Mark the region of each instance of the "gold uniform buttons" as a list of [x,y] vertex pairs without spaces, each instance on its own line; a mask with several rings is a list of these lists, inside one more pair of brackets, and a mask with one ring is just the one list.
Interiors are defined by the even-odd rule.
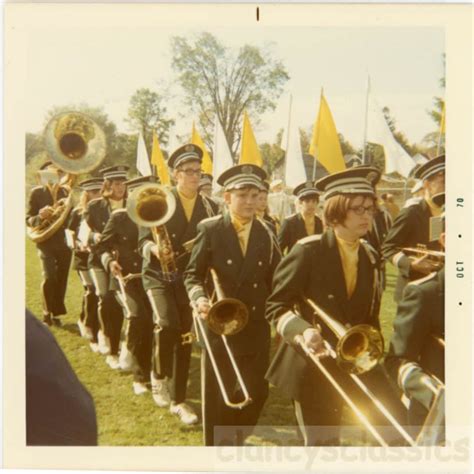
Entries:
[[228,265],[231,265],[232,264],[232,260],[230,259],[228,259],[227,262]]

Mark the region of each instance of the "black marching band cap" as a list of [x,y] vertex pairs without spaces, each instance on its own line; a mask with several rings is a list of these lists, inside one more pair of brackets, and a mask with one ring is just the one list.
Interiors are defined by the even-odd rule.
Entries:
[[301,200],[309,197],[314,198],[319,198],[320,193],[312,181],[307,181],[301,184],[300,184],[294,188],[293,193],[296,196]]
[[261,190],[268,193],[270,189],[270,183],[267,181],[265,179],[262,183]]
[[380,177],[380,171],[373,167],[363,166],[355,167],[326,176],[318,180],[315,184],[316,189],[323,193],[324,200],[336,195],[343,194],[358,194],[375,196],[374,185]]
[[54,165],[52,161],[50,160],[47,161],[40,166],[39,170],[44,170],[48,168],[49,166]]
[[267,177],[267,173],[263,169],[256,165],[252,164],[241,164],[232,167],[223,172],[217,179],[218,184],[222,186],[226,192],[233,189],[239,189],[252,186],[262,190],[263,182]]
[[191,161],[197,161],[202,162],[203,150],[198,146],[194,144],[187,144],[182,146],[173,152],[168,161],[168,166],[173,169],[175,169],[186,162]]
[[212,175],[207,173],[202,173],[201,176],[199,186],[199,188],[209,185],[212,186],[213,181],[213,177]]
[[128,190],[130,191],[142,185],[150,183],[159,183],[159,179],[155,176],[151,175],[147,176],[143,176],[131,179],[125,182],[125,186],[126,185]]
[[80,185],[79,186],[82,190],[87,191],[93,191],[100,190],[102,187],[104,182],[103,178],[99,178],[95,177],[96,178],[91,178],[84,180],[78,184]]
[[428,161],[422,165],[415,171],[414,176],[417,179],[425,180],[432,176],[440,172],[445,171],[445,154],[439,156]]
[[127,171],[129,170],[129,166],[125,165],[115,165],[103,169],[98,172],[103,176],[103,178],[107,180],[127,180]]

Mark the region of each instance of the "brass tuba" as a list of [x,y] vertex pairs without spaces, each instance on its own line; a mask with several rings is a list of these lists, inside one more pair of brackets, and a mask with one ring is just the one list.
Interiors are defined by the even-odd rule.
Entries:
[[53,195],[52,216],[37,226],[27,228],[27,236],[36,243],[40,243],[48,239],[62,227],[73,205],[72,192],[65,198],[57,199],[60,184],[67,186],[71,188],[77,175],[89,172],[98,167],[105,157],[106,149],[106,141],[104,132],[93,120],[83,113],[75,112],[66,112],[54,116],[48,123],[45,129],[44,136],[45,147],[51,160],[58,168],[67,173],[67,177],[65,182],[55,185],[52,191]]
[[127,212],[129,216],[137,225],[150,228],[152,233],[153,238],[158,247],[158,252],[162,269],[161,276],[164,281],[173,281],[177,273],[177,267],[174,259],[168,262],[161,258],[170,255],[173,251],[168,232],[164,224],[169,221],[176,209],[176,200],[173,194],[163,186],[155,183],[145,184],[133,190],[131,194],[127,199]]

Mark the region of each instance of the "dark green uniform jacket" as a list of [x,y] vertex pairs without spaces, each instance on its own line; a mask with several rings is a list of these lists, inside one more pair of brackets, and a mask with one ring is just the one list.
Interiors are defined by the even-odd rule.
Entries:
[[[74,249],[73,254],[73,269],[79,271],[88,271],[88,264],[89,252],[85,251]],[[67,224],[67,228],[75,233],[76,239],[77,237],[82,219],[82,209],[77,207],[72,210]]]
[[[122,268],[122,274],[124,277],[131,273],[134,274],[140,273],[142,264],[140,256],[138,252],[138,227],[129,217],[125,208],[113,211],[102,233],[102,237],[96,249],[98,254],[105,269],[109,272],[109,265],[112,260],[117,260]],[[114,289],[119,289],[115,283]]]
[[[259,220],[254,219],[250,232],[245,258],[241,250],[237,235],[231,221],[230,214],[226,214],[205,220],[198,225],[198,234],[185,275],[185,285],[191,300],[195,301],[200,297],[208,297],[205,287],[209,267],[216,271],[225,296],[239,299],[246,305],[249,313],[249,322],[243,330],[235,335],[228,337],[228,341],[235,354],[250,354],[262,351],[269,347],[270,335],[270,327],[264,316],[266,300],[271,290],[272,276],[280,257],[270,230],[264,227]],[[221,346],[220,337],[209,334],[210,339]]]
[[444,383],[444,349],[436,338],[444,339],[445,326],[444,293],[445,275],[444,277],[444,268],[435,274],[413,282],[407,285],[404,291],[403,297],[398,306],[397,313],[394,323],[394,332],[392,337],[388,354],[385,361],[386,367],[396,381],[399,377],[399,370],[402,365],[411,362],[417,363],[424,372],[434,375]]
[[112,210],[108,199],[103,198],[92,199],[88,204],[84,217],[91,230],[90,242],[91,252],[89,258],[89,267],[103,269],[100,257],[97,251],[97,241],[99,236],[103,231],[110,217]]
[[[189,261],[190,253],[185,250],[183,244],[196,238],[197,233],[196,226],[202,220],[218,213],[218,205],[211,199],[198,194],[190,221],[188,222],[176,188],[174,186],[171,190],[176,200],[176,210],[170,220],[165,224],[170,238],[179,274],[182,275]],[[150,228],[139,227],[139,247],[140,251],[143,256],[143,282],[145,290],[156,288],[167,288],[170,283],[159,280],[159,276],[161,271],[161,266],[159,260],[151,253],[150,248],[154,244]]]
[[[44,206],[53,206],[53,197],[48,187],[44,186],[38,186],[33,188],[29,197],[28,207],[26,217],[26,224],[30,227],[36,227],[43,221],[39,216],[39,212]],[[46,250],[59,244],[65,245],[65,240],[64,229],[66,225],[65,223],[63,227],[53,234],[48,240],[36,244],[40,250]],[[69,194],[68,188],[61,186],[58,191],[57,196],[57,200],[67,197]]]
[[428,205],[424,199],[423,200],[408,207],[402,209],[400,213],[394,221],[382,246],[382,253],[384,258],[392,262],[399,269],[399,274],[395,291],[394,297],[396,301],[400,301],[403,290],[408,281],[418,279],[424,276],[410,270],[410,259],[400,249],[404,247],[415,247],[419,244],[427,245],[428,249],[441,250],[438,243],[429,243],[429,227],[431,212]]
[[[350,300],[347,296],[344,276],[335,234],[332,229],[328,229],[321,235],[310,236],[299,241],[277,267],[274,277],[273,290],[267,302],[266,318],[273,323],[285,342],[280,345],[267,374],[268,380],[293,399],[300,400],[304,389],[306,377],[310,376],[312,367],[294,346],[294,337],[313,325],[313,313],[303,301],[303,296],[311,299],[336,320],[344,324],[368,324],[379,329],[378,315],[380,306],[379,263],[376,252],[365,241],[360,244],[357,284]],[[332,333],[321,323],[323,337],[334,343]],[[295,305],[299,310],[299,315],[293,312]]]
[[[301,213],[296,213],[284,219],[282,223],[278,239],[282,253],[289,252],[298,240],[308,236],[306,230],[305,223]],[[317,216],[315,216],[314,234],[321,234],[323,231],[323,225],[321,219]]]

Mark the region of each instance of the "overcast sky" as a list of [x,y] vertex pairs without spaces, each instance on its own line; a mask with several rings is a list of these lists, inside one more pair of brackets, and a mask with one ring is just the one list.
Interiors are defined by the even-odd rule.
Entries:
[[[241,28],[208,28],[225,44],[236,48],[246,43],[258,46],[271,41],[275,57],[283,61],[290,76],[275,111],[261,117],[261,125],[254,131],[258,142],[273,141],[277,131],[287,126],[289,94],[293,95],[293,123],[304,128],[310,127],[316,118],[322,86],[338,130],[356,147],[362,145],[367,72],[371,77],[372,87],[379,103],[390,108],[398,126],[412,142],[418,142],[428,133],[437,129],[427,112],[432,106],[434,96],[445,96],[438,82],[443,73],[444,31],[440,28],[379,28],[263,27]],[[138,88],[148,87],[162,93],[165,85],[171,84],[168,95],[168,112],[177,122],[171,135],[190,133],[193,119],[180,102],[180,89],[173,81],[171,65],[170,38],[175,35],[189,36],[196,31],[173,28],[104,28],[53,28],[32,30],[29,35],[27,68],[28,74],[26,97],[28,105],[27,131],[36,132],[42,130],[46,113],[52,106],[85,102],[92,106],[101,106],[122,132],[132,132],[125,121],[130,97]]]

